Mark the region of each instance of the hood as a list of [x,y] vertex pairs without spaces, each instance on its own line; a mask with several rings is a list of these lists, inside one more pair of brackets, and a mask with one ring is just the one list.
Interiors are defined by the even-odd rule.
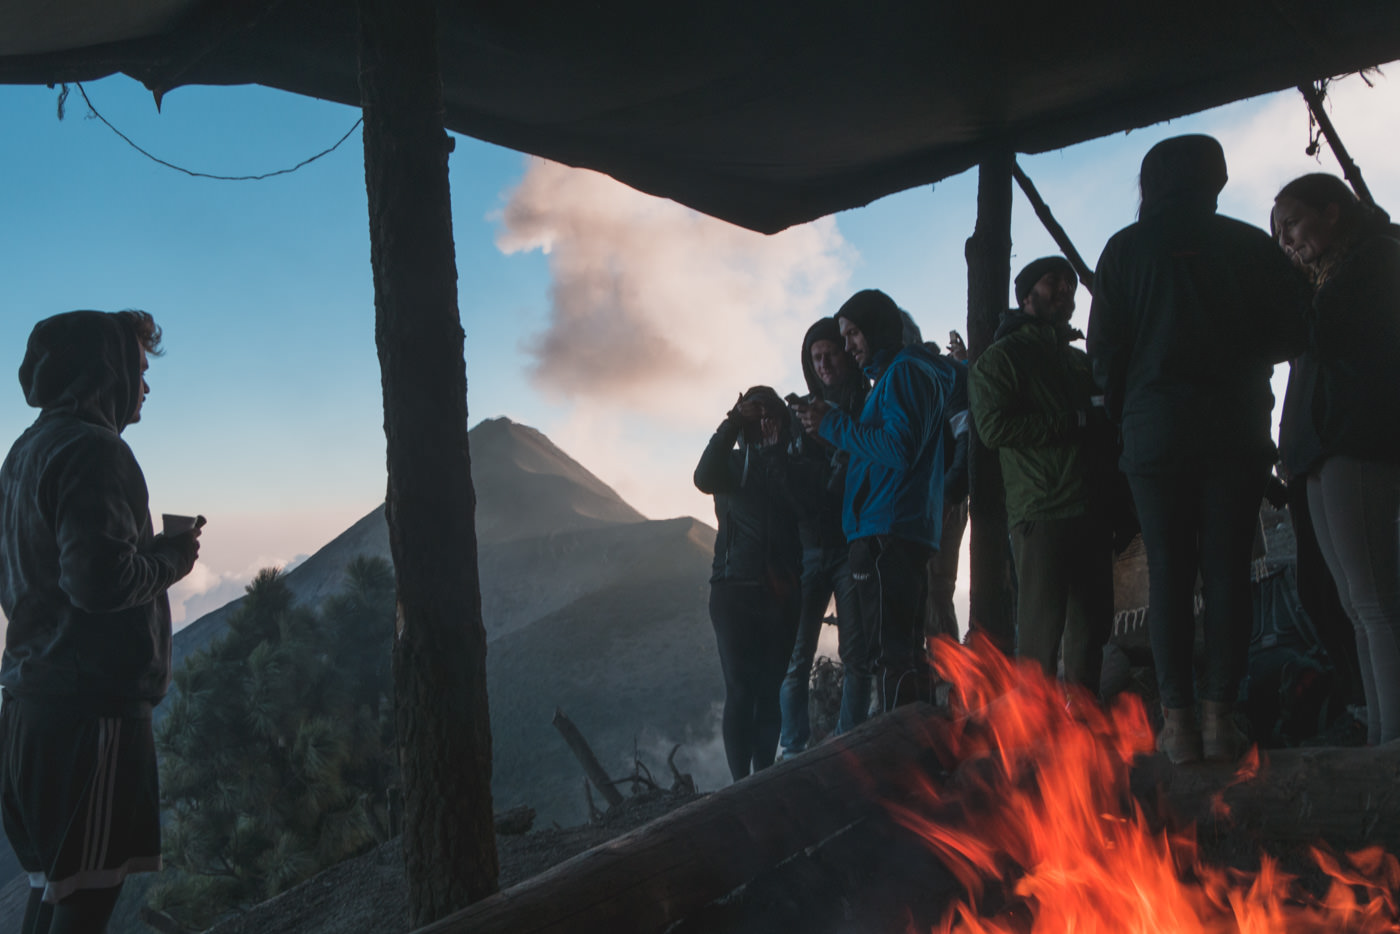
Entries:
[[134,329],[116,314],[93,311],[72,311],[44,319],[33,328],[18,375],[27,403],[46,412],[65,412],[118,432],[129,424],[139,402],[141,390],[140,349]]
[[811,361],[810,348],[818,340],[831,340],[840,345],[844,344],[835,318],[822,318],[812,325],[805,335],[802,348],[802,370],[809,393],[816,398],[820,398],[850,413],[859,411],[869,386],[858,365],[851,359],[845,384],[829,387],[825,386],[817,375]]
[[847,318],[862,332],[871,351],[877,360],[882,351],[897,352],[905,343],[905,325],[902,311],[888,295],[877,289],[867,289],[856,293],[841,306],[834,318]]
[[1064,344],[1076,340],[1083,339],[1084,335],[1080,330],[1068,324],[1050,324],[1035,316],[1013,308],[1002,314],[996,331],[993,338],[993,343],[1027,325],[1034,325],[1053,328],[1058,339]]

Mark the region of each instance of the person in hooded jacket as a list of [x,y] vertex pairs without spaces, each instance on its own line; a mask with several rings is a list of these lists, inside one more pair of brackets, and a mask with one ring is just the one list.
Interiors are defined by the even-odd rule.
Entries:
[[796,636],[801,595],[801,543],[798,536],[798,514],[806,493],[802,468],[788,450],[791,420],[784,402],[771,387],[759,386],[747,390],[715,431],[694,472],[694,483],[700,491],[714,496],[718,528],[713,563],[709,606],[725,684],[722,735],[728,764],[734,781],[771,765],[775,761],[782,719],[779,695]]
[[198,528],[169,536],[153,533],[144,475],[120,434],[141,417],[148,357],[159,352],[160,331],[147,313],[76,311],[41,320],[31,333],[19,374],[26,401],[41,413],[14,444],[0,469],[0,608],[8,620],[0,679],[4,700],[0,708],[0,797],[4,829],[32,885],[23,928],[26,933],[103,931],[127,874],[160,870],[159,798],[151,713],[166,691],[171,675],[171,619],[166,590],[190,572],[198,554]]
[[[813,499],[804,503],[798,526],[803,552],[801,608],[796,639],[780,694],[783,724],[780,742],[784,757],[802,752],[810,740],[809,693],[811,672],[826,611],[834,594],[838,634],[838,652],[843,668],[842,701],[834,733],[842,734],[865,720],[870,708],[871,678],[855,582],[850,573],[848,544],[841,527],[841,512],[848,455],[820,440],[803,435],[794,440],[795,451],[808,467],[812,477],[805,485]],[[833,318],[823,318],[812,325],[804,336],[801,361],[810,399],[822,399],[848,413],[859,412],[870,386],[847,350]]]
[[1004,314],[993,342],[970,367],[969,387],[973,418],[984,444],[999,451],[1017,580],[1017,655],[1037,661],[1048,676],[1055,678],[1062,655],[1066,681],[1098,694],[1104,648],[1111,634],[1113,617],[1112,528],[1098,494],[1112,465],[1108,424],[1093,403],[1096,388],[1087,355],[1069,342],[1082,337],[1070,324],[1079,277],[1065,258],[1051,255],[1031,262],[1014,278],[1018,308]]
[[[1246,743],[1231,718],[1246,662],[1252,615],[1249,569],[1255,524],[1275,451],[1271,436],[1271,366],[1295,356],[1305,344],[1306,283],[1264,231],[1216,213],[1216,199],[1228,178],[1223,150],[1213,137],[1194,135],[1168,139],[1151,148],[1141,164],[1139,220],[1111,237],[1098,262],[1088,332],[1088,350],[1111,417],[1121,426],[1123,471],[1127,474],[1141,524],[1149,572],[1148,626],[1165,719],[1157,744],[1175,762],[1236,758]],[[1199,572],[1204,604],[1205,657],[1200,673],[1194,667],[1194,587]]]
[[856,292],[835,314],[847,348],[874,383],[858,417],[851,416],[821,400],[796,408],[804,428],[850,454],[843,501],[843,531],[850,542],[850,565],[858,587],[865,632],[875,664],[877,693],[882,711],[915,700],[932,701],[932,682],[922,630],[927,587],[927,561],[940,542],[943,499],[945,402],[956,380],[952,365],[919,342],[904,344],[902,309],[884,292],[872,289]]
[[[1367,742],[1373,744],[1400,739],[1400,241],[1383,212],[1363,205],[1339,177],[1318,172],[1295,179],[1278,192],[1271,220],[1280,246],[1311,275],[1314,285],[1308,348],[1292,364],[1280,428],[1282,458],[1291,488],[1306,487],[1306,509],[1318,546],[1352,625],[1366,707]],[[1346,653],[1337,650],[1339,668]]]

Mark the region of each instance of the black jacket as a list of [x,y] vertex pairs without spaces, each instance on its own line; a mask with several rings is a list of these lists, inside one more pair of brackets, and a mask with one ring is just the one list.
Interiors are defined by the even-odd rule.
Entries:
[[1375,234],[1356,243],[1317,290],[1310,319],[1310,348],[1292,363],[1280,428],[1281,455],[1287,472],[1295,476],[1315,471],[1328,456],[1339,454],[1400,464],[1400,240]]
[[799,465],[782,444],[734,449],[743,429],[738,419],[729,418],[719,426],[703,453],[694,473],[694,484],[703,492],[714,496],[718,527],[711,583],[758,583],[777,588],[795,587],[800,576],[801,552],[797,529],[799,502],[804,499]]
[[1198,470],[1210,463],[1252,461],[1265,465],[1273,461],[1271,366],[1297,355],[1306,343],[1305,318],[1309,298],[1307,284],[1268,235],[1254,227],[1214,213],[1213,204],[1167,204],[1111,237],[1099,261],[1088,330],[1088,351],[1111,417],[1121,423],[1123,446],[1122,469],[1132,475]]
[[[846,549],[847,543],[842,527],[842,516],[845,476],[849,455],[838,451],[824,440],[804,433],[798,424],[794,429],[793,453],[801,460],[800,469],[805,473],[801,490],[807,501],[799,503],[799,536],[803,548]],[[819,340],[830,340],[843,347],[844,341],[834,318],[823,318],[809,328],[803,340],[801,363],[810,398],[821,399],[855,417],[860,413],[869,390],[869,382],[852,357],[849,361],[848,379],[842,385],[829,387],[823,384],[811,363],[811,345]]]
[[120,433],[134,415],[141,390],[140,349],[133,329],[115,316],[97,312],[72,312],[42,321],[33,331],[20,375],[28,403],[43,410],[37,420],[19,437],[0,469],[0,607],[8,619],[0,683],[11,694],[51,700],[100,712],[129,701],[155,703],[165,694],[170,674],[171,621],[166,589],[178,578],[177,564],[154,543],[144,476]]

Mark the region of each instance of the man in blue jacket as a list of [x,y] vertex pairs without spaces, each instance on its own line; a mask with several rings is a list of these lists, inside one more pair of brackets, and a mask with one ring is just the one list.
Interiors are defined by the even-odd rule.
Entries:
[[850,566],[859,588],[864,628],[875,664],[881,709],[888,710],[901,703],[933,699],[922,629],[927,586],[926,565],[940,541],[944,466],[944,405],[956,378],[951,364],[919,343],[904,346],[902,311],[887,294],[873,289],[855,293],[835,315],[846,346],[874,383],[858,419],[819,401],[797,409],[805,428],[850,454],[843,505],[843,531],[851,543]]

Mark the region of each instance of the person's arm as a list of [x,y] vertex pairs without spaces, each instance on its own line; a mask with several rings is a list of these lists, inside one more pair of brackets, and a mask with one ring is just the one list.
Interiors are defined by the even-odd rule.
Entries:
[[1320,364],[1349,371],[1364,386],[1385,392],[1391,398],[1400,362],[1400,245],[1388,239],[1378,239],[1361,246],[1362,253],[1352,260],[1351,268],[1342,272],[1325,289],[1336,289],[1341,293],[1323,294],[1317,321],[1316,352]]
[[926,378],[913,364],[895,363],[874,390],[880,397],[877,401],[882,420],[881,425],[861,425],[835,407],[827,412],[819,426],[819,434],[839,449],[894,469],[906,468],[913,463],[924,443],[939,426],[934,425],[935,414],[943,411],[942,389],[931,379]]
[[1112,423],[1121,424],[1123,399],[1126,386],[1128,365],[1135,339],[1132,325],[1118,279],[1119,274],[1114,261],[1115,242],[1111,240],[1101,256],[1095,272],[1093,297],[1087,331],[1086,348],[1090,358],[1095,383],[1104,393],[1105,411]]
[[709,494],[736,492],[741,478],[735,474],[731,453],[742,429],[741,423],[737,416],[731,415],[719,426],[707,445],[694,472],[694,483],[701,492]]
[[83,444],[73,450],[57,472],[47,496],[51,496],[59,562],[59,586],[78,609],[94,613],[116,612],[153,600],[191,570],[198,550],[195,533],[172,538],[158,537],[143,549],[139,543],[148,517],[143,513],[144,494],[140,504],[133,502],[133,490],[144,493],[144,481],[127,445],[115,439],[109,442]]
[[1024,411],[1018,377],[1007,353],[994,347],[983,353],[972,366],[969,375],[969,397],[972,415],[980,439],[990,448],[1030,448],[1064,444],[1073,441],[1087,422],[1087,413],[1075,411],[1054,412]]

